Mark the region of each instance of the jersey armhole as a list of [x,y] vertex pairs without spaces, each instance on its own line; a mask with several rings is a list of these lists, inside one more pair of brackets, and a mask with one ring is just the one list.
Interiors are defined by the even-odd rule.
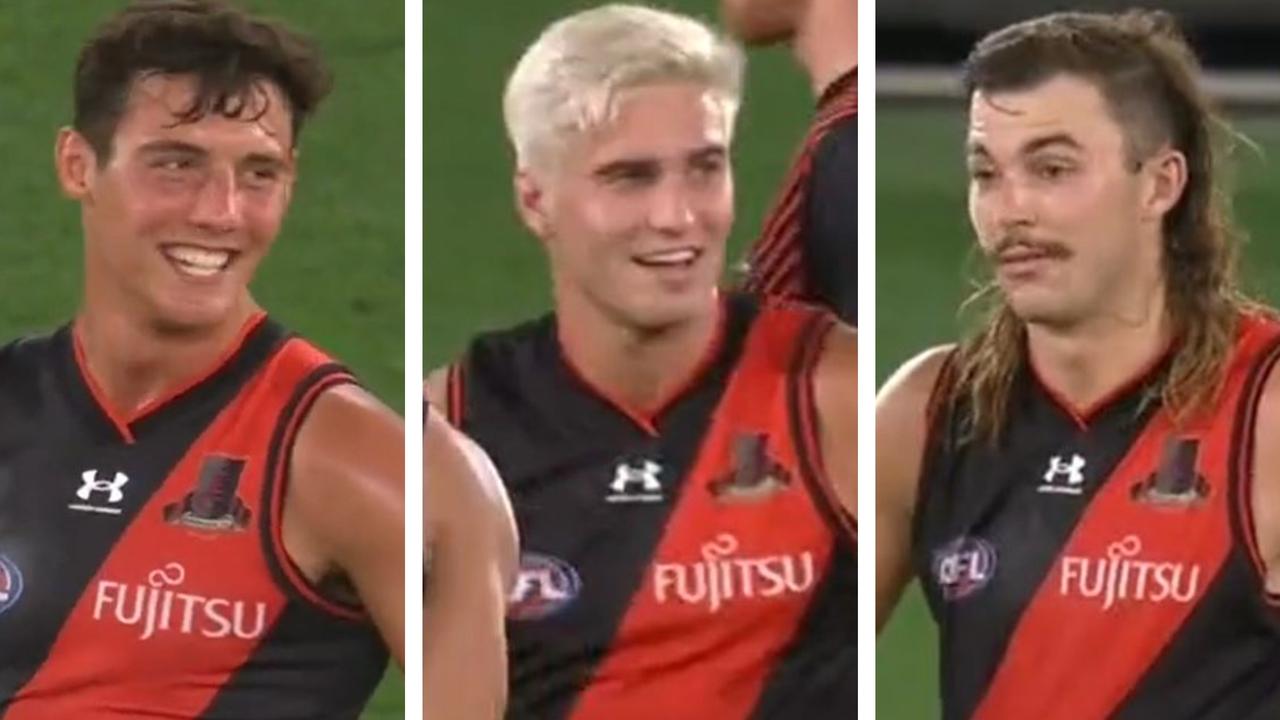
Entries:
[[819,421],[814,386],[814,373],[825,339],[835,324],[834,318],[826,313],[813,315],[800,330],[798,346],[788,376],[788,412],[803,481],[820,513],[838,537],[855,545],[857,538],[856,519],[843,506],[835,493],[833,483],[826,470],[823,460]]
[[1230,473],[1228,512],[1235,543],[1242,549],[1252,577],[1265,607],[1271,611],[1273,620],[1280,624],[1280,594],[1267,589],[1267,571],[1258,543],[1253,511],[1254,452],[1256,445],[1256,426],[1258,409],[1266,382],[1280,357],[1280,336],[1269,341],[1247,378],[1237,413],[1233,446],[1236,450]]
[[921,527],[931,488],[928,479],[931,475],[932,460],[938,451],[941,440],[947,433],[946,425],[950,423],[950,408],[954,407],[952,399],[957,378],[956,358],[958,350],[952,347],[947,353],[941,364],[925,405],[925,429],[918,475],[916,479],[915,503],[912,509],[911,524],[912,547],[916,546],[921,535]]
[[336,386],[356,383],[354,376],[342,366],[328,362],[311,371],[298,384],[277,420],[269,448],[266,475],[264,479],[262,505],[266,510],[260,518],[263,549],[272,577],[288,597],[334,616],[353,621],[365,620],[366,614],[361,606],[329,598],[305,576],[289,556],[284,546],[282,534],[282,523],[285,493],[287,488],[292,452],[301,425],[316,401],[323,392]]

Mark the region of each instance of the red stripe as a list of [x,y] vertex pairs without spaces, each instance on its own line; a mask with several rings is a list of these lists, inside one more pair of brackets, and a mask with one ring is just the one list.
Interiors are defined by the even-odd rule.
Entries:
[[[833,537],[809,494],[794,485],[762,502],[726,502],[715,497],[710,484],[731,470],[734,440],[744,431],[768,433],[768,453],[794,476],[798,469],[797,439],[791,436],[787,419],[786,365],[795,352],[805,313],[774,308],[760,317],[748,337],[741,363],[733,375],[643,581],[617,631],[613,648],[597,668],[570,716],[575,720],[651,720],[655,718],[744,718],[750,714],[775,664],[793,639],[832,556]],[[707,603],[683,603],[659,574],[677,564],[687,566],[725,556],[747,559],[766,557],[807,558],[812,567],[811,585],[803,592],[766,597],[727,596],[713,611]],[[707,575],[721,577],[720,564]]]
[[[279,356],[253,377],[190,448],[122,534],[75,605],[51,647],[48,659],[19,693],[4,720],[43,720],[104,715],[128,717],[194,717],[205,708],[225,681],[254,652],[288,601],[273,581],[254,521],[243,531],[211,534],[164,522],[164,507],[179,504],[196,485],[203,462],[212,454],[247,458],[237,496],[249,502],[260,496],[272,426],[297,379],[280,370]],[[185,599],[170,597],[169,627],[145,636],[145,607],[154,589],[158,609],[164,608],[163,590],[205,599],[199,607],[230,616],[237,601],[243,610],[241,628],[248,637],[201,635],[220,632],[213,621],[193,609],[190,632],[183,632]],[[142,624],[127,624],[119,618],[131,619],[138,592],[144,599]]]
[[[1228,482],[1235,410],[1241,399],[1245,373],[1240,364],[1257,355],[1257,332],[1239,342],[1227,385],[1215,411],[1175,430],[1166,412],[1157,413],[1093,499],[1046,578],[1021,617],[994,678],[974,717],[983,720],[1025,719],[1062,720],[1110,717],[1172,640],[1214,580],[1233,547]],[[1107,608],[1103,597],[1083,597],[1081,574],[1098,572],[1099,562],[1123,553],[1134,560],[1173,564],[1181,569],[1184,591],[1196,576],[1195,590],[1188,601],[1120,599]],[[1130,490],[1157,470],[1162,443],[1172,437],[1200,437],[1201,449],[1197,469],[1211,486],[1202,504],[1179,509],[1153,507],[1132,497]],[[1146,589],[1155,593],[1156,579]]]
[[1257,412],[1267,380],[1280,356],[1280,344],[1269,350],[1263,359],[1251,386],[1247,389],[1243,422],[1234,476],[1237,483],[1235,511],[1241,530],[1240,542],[1244,547],[1261,587],[1264,600],[1270,606],[1280,610],[1280,592],[1272,592],[1267,588],[1268,570],[1258,543],[1258,536],[1253,507],[1254,462],[1256,443],[1256,428]]
[[800,148],[784,181],[782,188],[762,226],[762,232],[748,256],[750,271],[745,287],[752,292],[804,299],[812,293],[804,274],[800,238],[801,213],[808,194],[807,189],[815,150],[833,126],[856,113],[856,85],[850,83],[848,92],[820,108]]
[[843,531],[853,540],[857,539],[856,525],[852,514],[848,512],[834,492],[834,483],[825,466],[820,433],[820,421],[816,403],[814,374],[824,346],[824,340],[835,324],[830,316],[818,316],[811,331],[806,334],[806,345],[800,369],[800,408],[801,446],[804,452],[811,460],[816,476],[815,488],[821,495],[817,500],[830,508]]
[[464,395],[463,378],[461,366],[455,363],[449,366],[446,377],[446,416],[452,426],[460,428],[463,421],[464,407]]

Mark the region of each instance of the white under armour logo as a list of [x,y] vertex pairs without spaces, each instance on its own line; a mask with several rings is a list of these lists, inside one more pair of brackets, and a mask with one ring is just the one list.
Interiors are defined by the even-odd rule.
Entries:
[[[1061,456],[1056,455],[1050,458],[1048,467],[1043,476],[1043,484],[1037,488],[1038,492],[1079,495],[1083,492],[1082,486],[1084,481],[1083,470],[1086,464],[1086,459],[1077,453],[1073,453],[1069,462],[1064,461]],[[1065,476],[1065,484],[1055,484],[1055,479]]]
[[[655,461],[646,460],[638,464],[620,463],[616,467],[614,479],[610,485],[611,494],[606,496],[606,501],[611,503],[626,502],[658,502],[663,499],[662,486],[658,477],[663,467]],[[637,492],[630,488],[635,485],[641,486]]]
[[124,498],[123,486],[128,483],[129,479],[123,472],[117,472],[109,479],[101,479],[98,470],[86,470],[81,475],[82,485],[74,494],[86,503],[72,503],[67,507],[77,510],[110,514],[121,514],[121,508],[87,504],[94,499],[94,493],[107,493],[106,502],[112,504],[120,503]]

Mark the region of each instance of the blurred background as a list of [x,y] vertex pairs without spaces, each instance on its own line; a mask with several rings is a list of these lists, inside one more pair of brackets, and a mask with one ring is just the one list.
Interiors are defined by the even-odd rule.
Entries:
[[[274,317],[351,366],[373,392],[399,412],[403,406],[404,314],[404,3],[399,0],[307,0],[239,0],[246,9],[285,19],[317,40],[336,75],[334,91],[301,136],[299,175],[290,213],[278,242],[254,283],[255,295]],[[78,206],[60,195],[51,162],[56,131],[71,120],[73,67],[78,49],[97,24],[127,3],[122,0],[50,3],[43,0],[5,0],[0,5],[0,189],[0,344],[20,335],[47,331],[71,319],[80,297],[82,240]],[[374,720],[404,717],[402,674],[396,667],[389,674],[365,717]]]
[[[971,321],[956,311],[983,271],[966,215],[966,183],[962,151],[967,112],[959,96],[958,65],[980,35],[1019,20],[1061,9],[1120,11],[1141,3],[1127,0],[1064,3],[1039,0],[986,0],[981,3],[957,3],[950,0],[882,0],[877,7],[876,241],[877,385],[911,356],[928,347],[953,340]],[[1211,91],[1223,103],[1229,120],[1259,147],[1237,147],[1233,173],[1237,219],[1250,237],[1242,262],[1247,288],[1274,303],[1280,300],[1280,105],[1280,3],[1274,0],[1163,0],[1157,4],[1177,16],[1202,59]],[[877,715],[883,719],[938,718],[936,635],[922,599],[913,585],[877,644]]]
[[[427,369],[449,362],[461,352],[472,335],[534,317],[550,309],[547,269],[539,243],[518,223],[511,188],[512,160],[501,118],[501,98],[508,72],[545,26],[563,16],[601,3],[577,0],[474,1],[466,3],[433,2],[424,4],[424,352]],[[755,235],[808,124],[814,105],[807,79],[784,48],[752,51],[749,55],[747,88],[733,149],[737,194],[737,219],[728,257],[735,262]],[[662,4],[718,25],[718,4],[713,0],[688,0]]]

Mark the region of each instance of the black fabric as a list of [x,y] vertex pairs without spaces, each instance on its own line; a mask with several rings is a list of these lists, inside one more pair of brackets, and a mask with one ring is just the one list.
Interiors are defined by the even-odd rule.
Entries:
[[857,120],[856,114],[836,123],[820,142],[814,154],[802,241],[805,246],[804,256],[813,290],[823,305],[832,309],[844,323],[857,326]]

